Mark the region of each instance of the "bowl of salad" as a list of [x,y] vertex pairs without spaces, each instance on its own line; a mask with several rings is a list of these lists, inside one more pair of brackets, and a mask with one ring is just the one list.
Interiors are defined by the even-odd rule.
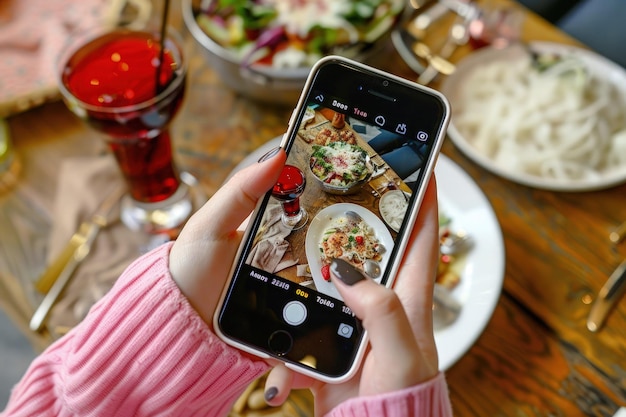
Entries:
[[356,193],[371,177],[373,170],[369,155],[363,148],[345,142],[337,141],[324,146],[317,145],[313,145],[313,152],[310,158],[309,166],[312,173],[321,185],[323,190],[331,194],[343,195]]
[[208,64],[214,68],[226,85],[243,95],[262,101],[294,105],[303,86],[312,64],[323,56],[335,54],[361,61],[370,61],[387,41],[392,30],[400,21],[406,8],[406,0],[183,0],[183,18],[188,29],[205,54]]

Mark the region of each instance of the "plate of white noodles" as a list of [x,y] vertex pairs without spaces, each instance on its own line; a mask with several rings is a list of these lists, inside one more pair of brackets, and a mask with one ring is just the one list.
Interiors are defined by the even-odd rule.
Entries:
[[462,60],[454,73],[444,80],[441,90],[451,103],[452,115],[448,132],[451,139],[460,150],[477,163],[494,173],[515,182],[537,188],[558,191],[588,191],[606,188],[626,182],[626,70],[609,60],[591,51],[574,46],[545,42],[534,42],[527,45],[513,45],[504,49],[487,48],[479,49]]

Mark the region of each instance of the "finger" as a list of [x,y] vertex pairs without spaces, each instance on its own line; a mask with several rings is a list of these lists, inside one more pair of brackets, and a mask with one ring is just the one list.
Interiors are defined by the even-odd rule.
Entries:
[[[284,363],[276,359],[267,359],[266,361],[272,368],[266,379],[266,396],[268,395],[272,398],[278,395],[278,391],[283,393],[280,397],[287,398],[291,390],[306,389],[318,389],[326,384],[307,375],[292,370],[286,367]],[[267,390],[273,387],[276,388],[276,392],[267,395]],[[273,401],[270,405],[274,405]]]
[[439,229],[436,181],[433,175],[430,181],[414,227],[409,238],[408,249],[403,258],[402,264],[393,288],[400,298],[411,325],[418,344],[423,352],[433,361],[437,362],[437,355],[433,332],[432,311],[432,298],[434,281],[436,277],[439,259]]
[[222,187],[216,193],[194,216],[191,220],[192,233],[197,228],[201,228],[201,234],[220,238],[225,234],[233,233],[254,209],[259,199],[275,184],[286,157],[285,151],[277,147],[277,151],[271,151],[267,155],[278,152],[271,157],[238,172]]
[[283,364],[279,364],[272,369],[267,376],[265,385],[264,396],[267,403],[272,406],[278,406],[284,403],[288,397],[292,388],[294,377],[294,373]]
[[[439,251],[438,226],[438,214],[436,188],[436,180],[432,179],[427,189],[424,199],[414,226],[410,234],[406,252],[403,257],[398,276],[394,284],[394,288],[403,302],[404,307],[413,324],[420,327],[432,322],[430,315],[432,310],[432,294],[434,281],[437,272]],[[430,307],[424,309],[424,305]]]
[[365,276],[346,261],[339,259],[334,259],[331,264],[331,276],[345,302],[362,322],[369,335],[371,350],[370,355],[374,355],[377,369],[381,377],[377,388],[378,392],[388,391],[405,388],[432,377],[432,371],[426,366],[420,365],[419,350],[413,334],[413,330],[405,313],[401,301],[393,290],[380,285]]

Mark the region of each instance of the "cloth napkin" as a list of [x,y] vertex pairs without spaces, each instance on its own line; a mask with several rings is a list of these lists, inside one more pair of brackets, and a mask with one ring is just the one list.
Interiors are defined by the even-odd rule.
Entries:
[[55,95],[57,90],[55,74],[58,54],[72,31],[94,27],[105,23],[103,18],[111,0],[0,0],[0,117],[29,107]]
[[[91,306],[109,290],[117,278],[129,264],[141,254],[151,247],[168,240],[165,236],[146,235],[129,230],[119,220],[119,201],[108,216],[109,224],[99,232],[88,256],[79,266],[62,296],[52,310],[48,322],[48,327],[53,333],[56,328],[72,327],[84,318]],[[103,200],[117,188],[123,185],[123,180],[112,154],[97,156],[68,158],[60,165],[57,190],[53,210],[53,222],[48,245],[49,261],[53,261],[62,250],[83,221],[89,220],[98,209]]]
[[264,220],[261,227],[263,230],[261,236],[252,249],[248,257],[247,262],[254,267],[270,272],[274,273],[297,264],[299,260],[293,259],[289,244],[285,239],[291,232],[291,228],[283,224],[281,220],[282,208],[279,203],[271,202],[268,205]]

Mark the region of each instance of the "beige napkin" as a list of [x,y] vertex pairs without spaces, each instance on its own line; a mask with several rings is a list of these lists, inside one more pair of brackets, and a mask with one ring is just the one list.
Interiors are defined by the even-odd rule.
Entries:
[[[84,317],[91,306],[109,290],[117,278],[130,263],[139,256],[154,237],[130,231],[119,220],[119,201],[108,216],[109,225],[100,231],[88,256],[78,268],[62,296],[52,310],[48,322],[48,328],[52,331],[58,327],[72,327]],[[53,212],[53,224],[49,239],[49,261],[53,260],[62,250],[79,227],[80,223],[90,219],[104,199],[124,182],[112,154],[107,154],[102,156],[69,158],[62,163],[60,167],[57,190]]]
[[262,236],[252,249],[248,257],[247,262],[254,267],[273,273],[297,264],[298,260],[293,260],[289,244],[285,239],[291,232],[291,228],[284,225],[281,220],[282,208],[277,202],[269,202],[261,228],[263,229]]

